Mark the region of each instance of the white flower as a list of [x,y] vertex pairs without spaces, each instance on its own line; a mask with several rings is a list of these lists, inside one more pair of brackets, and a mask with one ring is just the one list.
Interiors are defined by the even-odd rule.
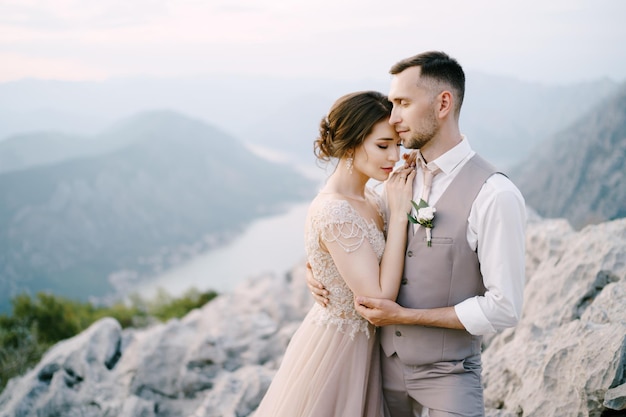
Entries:
[[418,222],[426,221],[430,221],[434,219],[434,214],[437,210],[433,207],[427,206],[429,207],[424,207],[419,209],[417,213],[417,218]]
[[431,243],[432,241],[431,230],[433,227],[433,223],[434,215],[437,210],[433,207],[428,206],[427,202],[422,199],[421,198],[419,204],[412,201],[411,202],[417,213],[417,217],[413,216],[411,213],[407,213],[408,218],[411,223],[423,225],[421,226],[425,227],[427,241],[427,246],[432,246]]

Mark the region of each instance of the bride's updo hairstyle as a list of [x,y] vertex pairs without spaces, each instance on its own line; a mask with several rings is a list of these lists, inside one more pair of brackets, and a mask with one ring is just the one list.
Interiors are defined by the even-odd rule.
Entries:
[[319,135],[314,144],[314,152],[318,159],[328,161],[332,158],[339,159],[362,144],[367,135],[371,132],[374,125],[381,121],[388,120],[391,114],[392,106],[385,95],[375,91],[363,91],[348,94],[341,97],[333,104],[327,116],[321,120],[319,128]]

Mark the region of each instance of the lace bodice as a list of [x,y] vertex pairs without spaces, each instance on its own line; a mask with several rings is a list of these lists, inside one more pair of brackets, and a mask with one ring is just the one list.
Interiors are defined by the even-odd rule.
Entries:
[[[346,200],[318,195],[312,202],[307,219],[305,233],[305,245],[307,256],[315,278],[323,284],[329,292],[329,305],[325,308],[315,304],[313,313],[315,322],[319,324],[335,324],[340,331],[348,332],[352,338],[359,331],[365,332],[369,336],[375,328],[359,315],[354,308],[353,293],[339,273],[331,255],[320,245],[320,241],[337,242],[342,249],[348,252],[356,251],[367,238],[378,258],[378,263],[381,260],[385,244],[385,236],[373,220],[368,221],[355,209]],[[366,197],[375,204],[386,226],[381,198],[373,190],[367,189]]]

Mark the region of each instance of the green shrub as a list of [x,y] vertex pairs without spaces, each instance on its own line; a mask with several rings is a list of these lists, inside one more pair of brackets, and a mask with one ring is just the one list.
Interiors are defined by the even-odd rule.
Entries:
[[101,318],[114,317],[123,328],[144,326],[156,320],[165,321],[172,318],[180,318],[193,309],[200,307],[218,295],[213,291],[201,292],[194,288],[177,298],[173,297],[161,288],[153,299],[146,300],[137,295],[130,296],[127,303],[119,302],[110,306],[95,306],[91,303],[72,300],[41,292],[33,298],[25,293],[12,298],[12,315],[0,314],[0,393],[4,388],[9,379],[22,374],[37,363],[49,347],[61,340],[69,338],[79,333]]
[[180,318],[190,311],[203,305],[218,295],[213,291],[201,292],[194,288],[185,292],[180,298],[174,298],[163,289],[159,289],[155,297],[150,301],[146,303],[147,307],[147,312],[149,316],[154,317],[162,321],[166,321],[172,318]]

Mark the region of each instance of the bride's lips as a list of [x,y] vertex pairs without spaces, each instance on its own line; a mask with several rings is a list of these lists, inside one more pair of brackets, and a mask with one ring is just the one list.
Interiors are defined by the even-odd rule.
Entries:
[[381,169],[389,174],[392,172],[393,172],[393,167],[386,168],[384,167],[382,168]]

